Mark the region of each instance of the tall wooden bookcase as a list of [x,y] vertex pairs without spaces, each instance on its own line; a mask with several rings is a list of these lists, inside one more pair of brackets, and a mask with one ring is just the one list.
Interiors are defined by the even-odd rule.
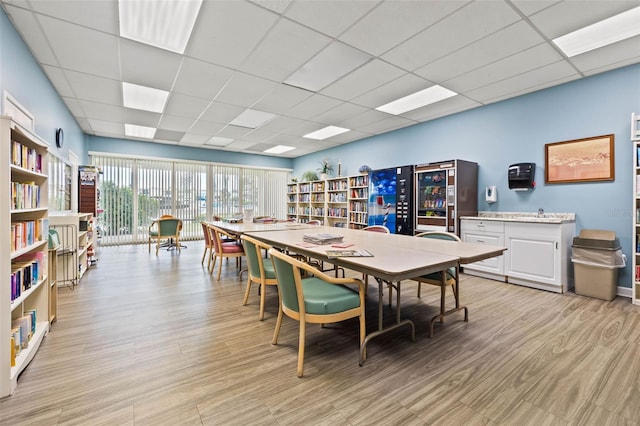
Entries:
[[632,302],[637,305],[640,305],[640,114],[633,113],[631,117],[631,140],[633,143],[633,153],[632,157],[633,163],[633,186],[634,190],[633,213],[633,228],[634,232],[633,241],[632,272],[634,275],[632,289]]
[[[49,291],[47,270],[48,248],[48,185],[47,175],[48,163],[46,143],[29,131],[7,117],[0,117],[0,180],[9,184],[0,185],[0,223],[0,280],[0,398],[9,395],[16,389],[18,376],[33,358],[49,329]],[[19,344],[17,334],[19,328],[27,332],[21,336],[30,336]]]

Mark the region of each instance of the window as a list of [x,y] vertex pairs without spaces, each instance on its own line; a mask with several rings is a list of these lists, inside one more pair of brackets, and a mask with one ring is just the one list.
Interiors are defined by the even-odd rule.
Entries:
[[156,218],[168,213],[183,220],[181,239],[185,240],[202,238],[201,220],[210,220],[213,216],[228,217],[251,208],[255,215],[274,215],[283,219],[286,215],[286,184],[290,177],[290,170],[267,169],[197,162],[125,158],[94,154],[90,156],[92,165],[100,167],[103,172],[100,183],[102,212],[98,215],[98,228],[102,235],[102,245],[115,245],[147,242],[149,225]]

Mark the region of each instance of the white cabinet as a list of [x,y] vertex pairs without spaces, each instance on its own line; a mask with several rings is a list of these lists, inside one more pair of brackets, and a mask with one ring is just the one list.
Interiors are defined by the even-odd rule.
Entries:
[[568,290],[572,282],[570,255],[572,240],[575,233],[575,221],[556,221],[552,224],[538,221],[495,220],[461,219],[461,237],[464,241],[506,247],[507,249],[502,256],[463,266],[464,273],[550,291],[562,293]]
[[48,162],[47,145],[36,136],[6,117],[0,117],[0,179],[3,183],[0,187],[0,221],[2,225],[0,229],[0,277],[2,284],[0,288],[0,397],[8,396],[16,389],[19,374],[24,370],[35,355],[44,337],[49,332],[49,291],[47,269],[48,250],[47,245],[48,183],[47,176]]
[[510,222],[505,224],[505,242],[508,254],[505,264],[505,274],[508,278],[508,282],[558,292],[564,292],[568,290],[571,278],[570,251],[575,229],[574,223],[555,224]]
[[[461,220],[461,239],[466,242],[481,244],[498,247],[505,247],[504,240],[504,222],[500,221]],[[464,272],[474,271],[474,275],[482,276],[488,278],[500,280],[504,278],[504,255],[503,255],[466,265],[464,265]]]

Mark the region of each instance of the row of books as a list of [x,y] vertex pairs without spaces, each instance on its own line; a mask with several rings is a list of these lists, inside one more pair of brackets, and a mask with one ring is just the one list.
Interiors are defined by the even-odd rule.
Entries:
[[29,310],[24,312],[24,315],[13,320],[12,319],[11,344],[11,366],[15,366],[16,356],[24,349],[28,348],[29,341],[33,336],[35,334],[37,321],[37,314],[36,310]]
[[25,169],[40,173],[42,172],[42,155],[35,150],[34,148],[28,147],[16,141],[11,141],[11,164],[21,167]]
[[349,208],[351,211],[358,212],[365,212],[367,211],[368,203],[364,202],[353,201],[349,203]]
[[368,175],[360,175],[362,176],[357,176],[349,178],[350,186],[352,187],[356,186],[367,187],[369,183],[369,180]]
[[342,190],[346,190],[347,188],[347,182],[344,180],[334,180],[332,181],[328,181],[328,189],[331,191]]
[[38,208],[40,205],[40,186],[33,183],[28,183],[12,182],[12,202],[11,209],[25,209]]
[[28,253],[18,257],[12,261],[11,268],[11,277],[10,281],[11,289],[11,300],[12,302],[19,297],[25,291],[29,289],[44,277],[44,272],[46,268],[45,261],[44,252],[37,252],[33,253]]
[[11,223],[11,236],[10,234],[11,252],[16,251],[42,240],[43,219],[35,220]]
[[329,217],[337,217],[346,218],[347,216],[347,209],[345,208],[328,208],[327,211]]
[[362,223],[366,223],[367,221],[367,213],[355,213],[351,212],[349,216],[349,221],[351,222]]
[[324,200],[324,193],[314,193],[312,194],[311,195],[311,202],[316,202],[314,203],[322,202],[323,204]]
[[330,193],[329,196],[329,202],[346,202],[347,200],[346,193],[342,192],[339,192],[335,193]]
[[640,281],[640,265],[638,266],[636,266],[635,275],[635,279],[636,281]]
[[360,188],[362,189],[352,189],[350,192],[350,197],[353,198],[366,198],[368,195],[368,189],[364,188]]

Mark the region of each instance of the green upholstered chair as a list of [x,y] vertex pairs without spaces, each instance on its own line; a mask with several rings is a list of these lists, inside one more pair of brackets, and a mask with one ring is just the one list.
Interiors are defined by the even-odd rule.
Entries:
[[[346,320],[352,318],[359,318],[360,331],[359,348],[363,345],[366,333],[365,318],[365,300],[364,285],[361,280],[353,278],[335,278],[321,272],[312,266],[272,248],[268,250],[275,268],[279,292],[279,310],[272,342],[276,345],[284,314],[300,323],[297,371],[297,377],[303,377],[306,323],[327,324]],[[302,270],[315,276],[302,279]],[[357,290],[350,288],[344,284],[357,284]],[[361,364],[364,360],[365,353],[359,351]]]
[[49,229],[48,232],[48,249],[52,250],[53,249],[57,249],[60,245],[61,244],[59,235],[56,229]]
[[182,221],[180,219],[173,217],[162,217],[152,222],[149,228],[149,236],[148,240],[149,250],[150,251],[151,240],[156,240],[156,256],[158,253],[160,246],[162,240],[166,240],[180,252],[181,246],[179,242],[179,236],[182,225]]
[[250,293],[251,286],[254,282],[259,285],[260,303],[259,320],[263,321],[264,317],[265,298],[266,292],[266,286],[276,286],[277,282],[274,269],[273,264],[270,260],[264,258],[263,254],[263,250],[267,251],[272,247],[260,241],[246,235],[242,235],[241,238],[247,260],[248,268],[248,276],[246,289],[243,302],[243,305],[247,305]]
[[[423,283],[437,286],[441,289],[440,312],[439,318],[441,323],[443,322],[445,314],[445,304],[446,288],[450,286],[455,297],[457,297],[455,284],[458,278],[456,268],[448,268],[447,270],[440,272],[436,272],[413,279],[418,282],[417,296],[421,297],[421,284]],[[448,232],[432,231],[428,231],[416,235],[416,237],[429,238],[453,241],[462,241],[457,235]],[[433,334],[433,327],[431,327],[431,334]]]

